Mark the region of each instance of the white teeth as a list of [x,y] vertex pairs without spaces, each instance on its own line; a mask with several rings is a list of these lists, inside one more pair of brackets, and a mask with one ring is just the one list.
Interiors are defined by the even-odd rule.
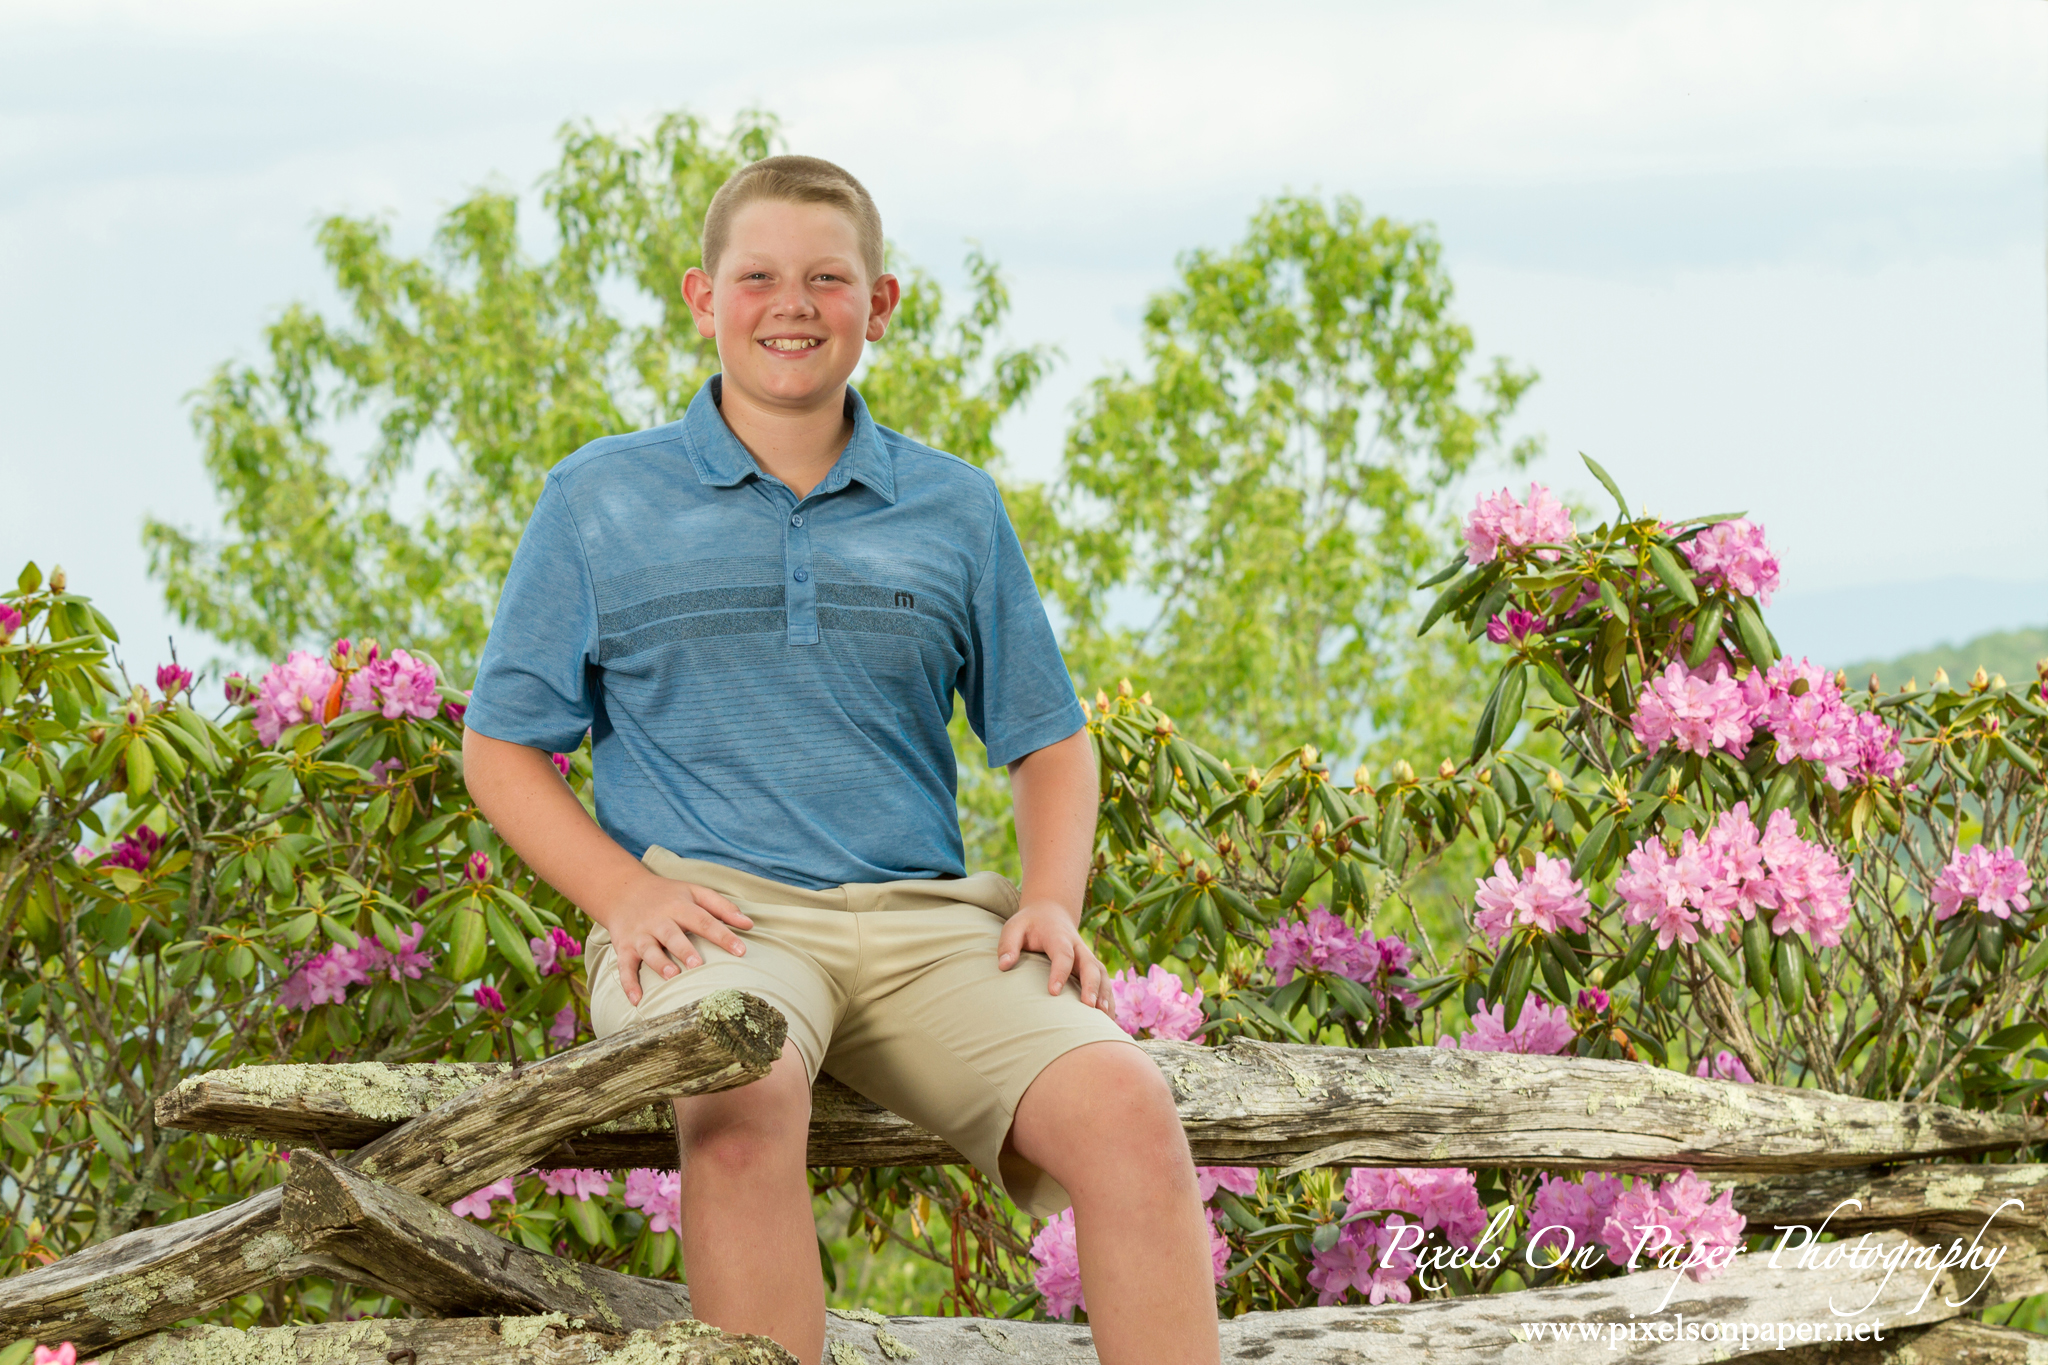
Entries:
[[818,340],[805,338],[770,338],[763,343],[770,348],[782,351],[798,351],[812,348],[819,344]]

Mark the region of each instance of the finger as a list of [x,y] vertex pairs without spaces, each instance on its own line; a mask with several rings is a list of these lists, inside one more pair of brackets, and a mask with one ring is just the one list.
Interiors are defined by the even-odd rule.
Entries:
[[1091,1007],[1097,1006],[1103,987],[1104,972],[1098,960],[1084,948],[1077,956],[1077,978],[1083,1003]]
[[1014,917],[1006,922],[999,937],[997,958],[999,969],[1007,971],[1017,962],[1023,946],[1024,930],[1020,919]]
[[697,905],[726,923],[742,928],[752,928],[752,919],[728,898],[709,888],[692,884],[687,889]]
[[688,931],[712,942],[735,957],[745,956],[746,945],[724,921],[702,910],[698,910],[693,913],[686,913],[682,924]]
[[622,986],[630,1003],[637,1006],[640,1001],[639,971],[642,956],[628,944],[615,944],[617,966]]
[[662,973],[665,978],[673,977],[677,972],[676,962],[686,969],[700,966],[702,959],[681,926],[670,922],[661,924],[653,931],[672,961],[663,965]]
[[1053,945],[1048,954],[1051,960],[1051,968],[1049,976],[1049,993],[1053,995],[1059,994],[1074,964],[1073,951],[1064,943]]

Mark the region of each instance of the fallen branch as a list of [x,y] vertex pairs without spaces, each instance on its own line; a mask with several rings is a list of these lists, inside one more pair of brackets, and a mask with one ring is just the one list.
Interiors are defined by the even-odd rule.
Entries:
[[[1767,1255],[1745,1256],[1707,1285],[1657,1270],[1572,1286],[1375,1307],[1347,1306],[1249,1314],[1222,1323],[1222,1358],[1276,1365],[1492,1365],[1547,1365],[1596,1352],[1650,1365],[1701,1365],[1716,1360],[1827,1361],[1832,1365],[1905,1365],[1906,1361],[2018,1365],[2048,1344],[2034,1335],[1955,1321],[1962,1313],[2048,1288],[2048,1267],[2038,1240],[2015,1240],[1993,1274],[1902,1270],[1888,1275],[1885,1268],[1769,1266]],[[782,1354],[741,1355],[737,1341],[692,1335],[684,1324],[631,1338],[583,1330],[555,1314],[531,1318],[336,1323],[235,1333],[215,1327],[168,1332],[105,1357],[103,1365],[167,1365],[199,1359],[332,1361],[339,1365],[377,1365],[413,1350],[420,1365],[602,1361],[636,1348],[635,1365],[787,1360]],[[878,1314],[834,1312],[827,1321],[832,1361],[886,1362],[915,1358],[930,1365],[1095,1365],[1089,1329],[1060,1322],[1007,1322],[954,1318],[885,1318]],[[1783,1351],[1764,1331],[1803,1323],[1822,1332],[1828,1345]],[[1685,1337],[1686,1325],[1730,1333],[1731,1341]],[[1837,1322],[1848,1324],[1849,1340],[1834,1340]]]
[[[764,1075],[780,1052],[784,1025],[779,1013],[756,998],[723,991],[691,1007],[515,1071],[510,1067],[388,1131],[358,1152],[352,1165],[390,1185],[440,1204],[514,1171],[523,1170],[583,1124],[645,1106],[650,1096],[719,1091]],[[315,1272],[358,1278],[293,1236],[280,1219],[281,1188],[273,1187],[235,1205],[195,1219],[138,1230],[24,1274],[0,1280],[0,1338],[70,1339],[89,1353],[158,1329],[274,1280]],[[164,1101],[175,1114],[175,1094]]]
[[1989,1164],[1913,1165],[1892,1171],[1859,1170],[1797,1173],[1735,1184],[1734,1205],[1748,1217],[1751,1232],[1790,1223],[1816,1227],[1826,1220],[1828,1232],[1847,1237],[1875,1229],[1920,1229],[1972,1233],[1989,1223],[2001,1230],[2048,1231],[2048,1164]]
[[690,1316],[689,1295],[680,1284],[628,1275],[536,1252],[477,1225],[441,1206],[301,1149],[294,1152],[283,1200],[283,1229],[296,1241],[346,1268],[337,1277],[387,1290],[402,1302],[444,1317],[562,1312],[618,1333],[657,1326]]
[[[1215,1049],[1162,1041],[1144,1045],[1171,1081],[1197,1162],[1302,1168],[1314,1165],[1459,1165],[1774,1173],[1966,1154],[2022,1145],[2048,1137],[2048,1120],[1935,1105],[1888,1103],[1807,1090],[1698,1079],[1646,1064],[1417,1048],[1376,1051],[1238,1042]],[[346,1067],[245,1068],[193,1077],[159,1103],[158,1124],[296,1144],[320,1135],[335,1149],[364,1143],[429,1106],[480,1083],[489,1068],[359,1064]],[[832,1082],[822,1081],[814,1093],[809,1162],[820,1167],[959,1163],[963,1158],[941,1140]],[[541,1164],[620,1168],[673,1165],[672,1114],[659,1104],[585,1127]]]

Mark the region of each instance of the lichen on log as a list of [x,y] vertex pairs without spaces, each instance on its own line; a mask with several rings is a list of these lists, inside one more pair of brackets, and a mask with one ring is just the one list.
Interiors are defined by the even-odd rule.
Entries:
[[103,1354],[100,1365],[365,1365],[410,1361],[410,1365],[593,1365],[610,1360],[615,1365],[796,1365],[796,1357],[765,1337],[729,1335],[690,1320],[622,1334],[593,1329],[589,1324],[559,1314],[427,1320],[373,1319],[245,1330],[206,1326],[168,1330]]

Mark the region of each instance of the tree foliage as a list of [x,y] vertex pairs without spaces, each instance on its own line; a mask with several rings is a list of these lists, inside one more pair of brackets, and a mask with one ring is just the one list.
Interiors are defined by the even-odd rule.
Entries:
[[[1377,730],[1399,724],[1410,740],[1438,691],[1401,685],[1409,669],[1440,672],[1401,628],[1417,570],[1441,552],[1447,487],[1502,440],[1503,426],[1535,376],[1498,360],[1475,381],[1467,373],[1474,341],[1451,313],[1452,286],[1427,228],[1368,216],[1356,200],[1282,197],[1261,208],[1237,246],[1185,256],[1178,285],[1153,298],[1143,321],[1148,374],[1116,373],[1094,381],[1068,440],[1061,497],[1070,532],[1052,578],[1072,624],[1065,640],[1078,674],[1095,685],[1126,672],[1211,739],[1235,748],[1304,741],[1350,753]],[[1142,600],[1135,624],[1117,607]]]
[[[395,252],[386,224],[336,215],[318,228],[318,245],[346,311],[339,319],[296,304],[265,330],[266,365],[223,365],[197,396],[193,415],[208,472],[224,504],[228,536],[216,540],[152,520],[144,530],[152,568],[180,620],[260,657],[356,631],[413,641],[456,677],[467,677],[484,639],[498,589],[547,469],[591,438],[674,420],[716,366],[715,348],[698,333],[679,292],[683,272],[699,261],[701,220],[712,193],[736,167],[773,151],[777,129],[769,115],[748,112],[721,136],[688,114],[667,115],[643,138],[618,138],[586,126],[564,128],[560,161],[541,186],[554,249],[537,257],[525,247],[518,196],[482,189],[449,210],[421,256]],[[995,458],[994,425],[1032,390],[1050,359],[1044,349],[998,350],[991,343],[1009,303],[995,266],[977,252],[967,257],[972,299],[949,325],[939,285],[909,270],[901,314],[861,378],[881,421],[982,464]]]

